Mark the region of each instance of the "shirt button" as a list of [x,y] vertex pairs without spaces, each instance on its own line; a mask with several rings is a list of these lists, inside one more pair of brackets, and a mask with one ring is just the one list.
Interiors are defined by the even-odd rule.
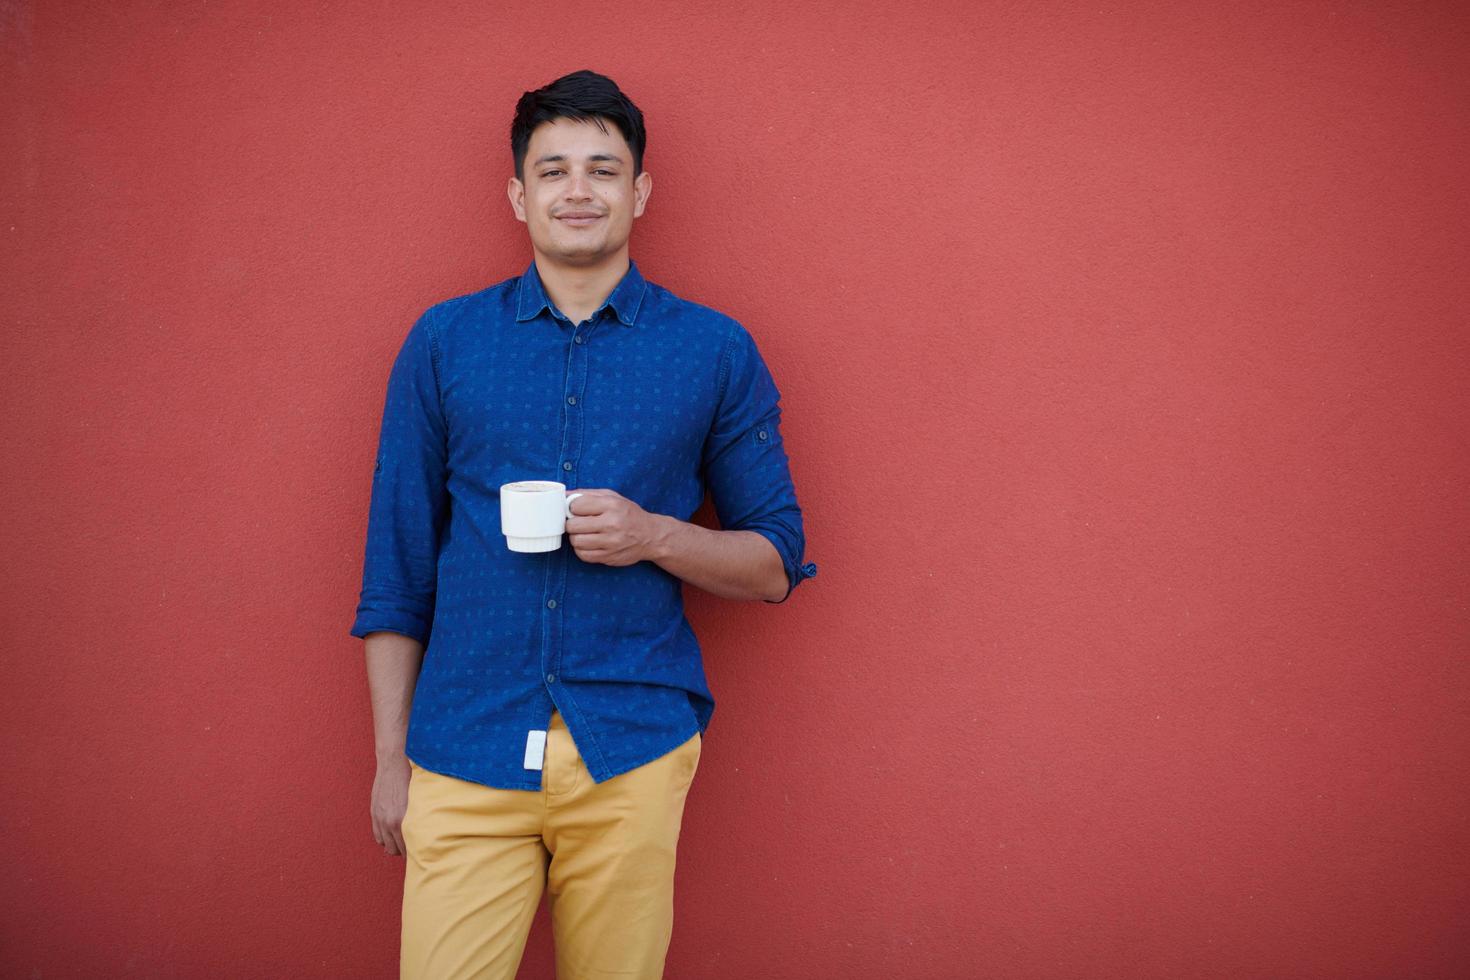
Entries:
[[570,405],[575,405],[577,401],[576,396],[569,396],[567,399],[567,403]]
[[578,334],[574,339],[576,344],[583,344],[585,339],[582,335]]
[[548,674],[546,679],[548,684],[555,683],[556,678],[554,674]]
[[556,599],[550,599],[547,604],[549,609],[555,609],[557,605]]
[[762,441],[766,441],[769,436],[765,430],[761,430],[758,435],[758,438]]
[[571,471],[573,467],[572,463],[568,461],[562,464],[562,468],[566,471]]

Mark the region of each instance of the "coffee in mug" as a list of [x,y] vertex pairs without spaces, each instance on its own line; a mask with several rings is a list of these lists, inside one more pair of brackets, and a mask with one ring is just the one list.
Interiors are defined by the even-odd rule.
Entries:
[[516,481],[500,486],[501,525],[510,550],[517,552],[541,552],[554,551],[560,547],[566,520],[571,519],[570,502],[583,494],[577,493],[567,494],[565,484],[553,481]]

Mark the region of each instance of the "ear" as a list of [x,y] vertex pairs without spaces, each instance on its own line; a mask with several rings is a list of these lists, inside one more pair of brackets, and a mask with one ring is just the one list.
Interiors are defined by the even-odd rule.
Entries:
[[507,187],[507,195],[516,218],[523,223],[527,221],[524,202],[525,192],[523,183],[515,177],[510,177]]
[[635,197],[633,217],[640,217],[644,212],[652,187],[652,179],[649,173],[645,170],[638,175],[634,182]]

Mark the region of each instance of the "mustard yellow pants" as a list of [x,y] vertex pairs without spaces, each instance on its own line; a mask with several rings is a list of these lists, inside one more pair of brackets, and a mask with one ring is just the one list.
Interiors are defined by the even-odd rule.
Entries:
[[661,977],[673,925],[673,872],[685,800],[698,766],[702,743],[700,734],[662,757],[599,784],[595,784],[558,711],[553,713],[547,735],[541,791],[503,790],[433,772],[412,763],[409,796],[402,832],[407,851],[402,916],[401,977],[405,980],[514,980],[543,890],[550,903],[558,980],[641,980]]

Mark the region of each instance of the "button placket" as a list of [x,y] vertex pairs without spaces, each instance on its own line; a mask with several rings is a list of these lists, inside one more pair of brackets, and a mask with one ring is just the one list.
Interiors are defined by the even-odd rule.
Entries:
[[[573,324],[571,341],[568,345],[563,397],[560,455],[563,480],[569,488],[577,484],[576,471],[582,449],[582,419],[578,405],[587,375],[589,346],[586,342],[594,321],[590,319],[580,324]],[[552,554],[551,576],[543,614],[546,619],[548,644],[543,656],[544,679],[548,687],[555,686],[559,674],[563,649],[563,615],[568,563],[576,558],[569,546],[564,546]]]

